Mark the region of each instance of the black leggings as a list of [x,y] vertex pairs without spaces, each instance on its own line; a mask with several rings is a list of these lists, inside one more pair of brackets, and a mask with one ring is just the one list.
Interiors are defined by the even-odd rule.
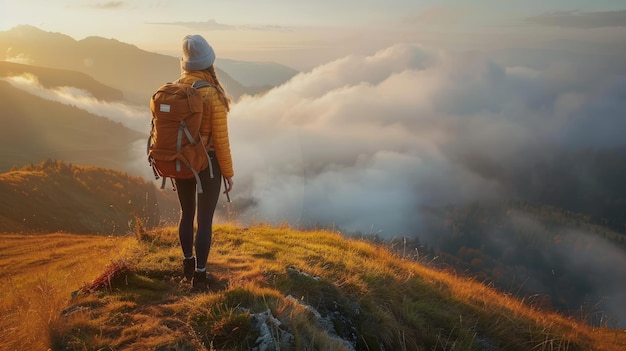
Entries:
[[176,187],[181,208],[181,215],[179,225],[179,238],[182,250],[185,257],[191,257],[193,254],[194,238],[194,218],[196,214],[196,196],[197,194],[197,232],[195,240],[196,268],[201,269],[206,267],[212,239],[212,226],[213,216],[215,211],[221,188],[221,172],[214,152],[209,152],[213,169],[213,178],[210,177],[209,167],[198,174],[202,183],[203,193],[199,194],[196,193],[196,183],[195,179],[176,179]]

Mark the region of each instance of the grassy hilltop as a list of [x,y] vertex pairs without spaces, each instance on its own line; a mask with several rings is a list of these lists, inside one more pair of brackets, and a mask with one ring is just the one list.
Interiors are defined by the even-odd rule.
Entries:
[[[3,236],[0,267],[15,273],[2,275],[3,285],[10,287],[2,300],[2,329],[6,349],[99,350],[247,350],[255,347],[280,350],[619,350],[626,348],[626,332],[606,329],[594,329],[560,315],[543,313],[480,283],[435,270],[393,254],[385,248],[364,241],[344,238],[340,234],[324,231],[298,231],[286,227],[219,225],[214,232],[214,243],[209,260],[210,292],[194,293],[180,277],[181,269],[180,251],[175,228],[161,228],[151,231],[138,230],[136,235],[112,238],[75,236],[76,243],[67,242],[71,236]],[[24,243],[29,240],[48,243],[40,262],[47,269],[35,270],[41,251]],[[95,252],[78,244],[87,240],[94,244]],[[81,275],[74,275],[77,262],[82,266]]]
[[189,283],[181,279],[181,255],[176,228],[162,217],[173,210],[171,192],[157,192],[153,184],[117,171],[50,160],[0,174],[1,205],[0,220],[0,316],[1,350],[425,350],[623,350],[626,346],[625,331],[590,327],[584,321],[541,310],[531,299],[521,300],[485,284],[416,262],[417,257],[362,238],[348,238],[336,232],[317,230],[302,231],[283,226],[221,224],[215,227],[213,247],[209,259],[210,291],[203,293],[191,291]]

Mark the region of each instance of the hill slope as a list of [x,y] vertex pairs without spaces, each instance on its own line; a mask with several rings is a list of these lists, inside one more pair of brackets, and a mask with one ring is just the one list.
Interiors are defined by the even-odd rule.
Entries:
[[14,165],[19,166],[30,163],[38,163],[49,158],[60,159],[70,162],[126,170],[128,165],[136,161],[132,149],[133,144],[147,137],[142,134],[131,130],[120,124],[92,114],[74,107],[43,99],[13,87],[8,82],[0,81],[0,104],[3,110],[0,117],[0,172],[8,171]]
[[0,232],[29,232],[46,233],[60,231],[79,233],[124,234],[133,229],[134,224],[138,218],[148,227],[154,226],[166,219],[172,220],[177,212],[177,203],[174,197],[166,192],[157,191],[154,185],[138,177],[132,177],[122,172],[103,168],[69,165],[62,162],[47,161],[37,165],[24,167],[20,170],[0,174]]
[[599,328],[595,330],[559,315],[542,313],[476,282],[458,278],[394,256],[384,249],[362,241],[346,239],[335,233],[315,231],[305,232],[261,226],[244,228],[228,225],[217,227],[214,233],[214,244],[209,261],[210,291],[206,293],[191,292],[188,283],[181,281],[181,256],[175,227],[142,234],[124,249],[123,259],[115,260],[90,284],[83,286],[59,319],[51,325],[52,350],[114,349],[203,350],[209,349],[356,350],[620,350],[626,347],[626,333]]
[[0,283],[3,288],[0,292],[0,332],[2,339],[0,350],[49,350],[50,338],[48,330],[50,321],[60,318],[60,312],[64,307],[76,286],[91,280],[101,272],[101,268],[117,255],[127,238],[114,236],[64,234],[60,233],[35,235],[11,234],[2,233],[0,238]]

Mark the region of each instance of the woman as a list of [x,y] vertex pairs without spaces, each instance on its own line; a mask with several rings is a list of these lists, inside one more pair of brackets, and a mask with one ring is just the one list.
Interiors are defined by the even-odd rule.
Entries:
[[[179,225],[179,238],[184,256],[183,263],[185,277],[192,280],[193,289],[204,290],[208,289],[206,266],[211,245],[213,216],[215,211],[223,177],[225,181],[225,195],[232,191],[234,176],[227,125],[227,116],[231,101],[218,79],[214,69],[215,53],[213,49],[201,35],[188,35],[183,40],[183,56],[181,60],[182,75],[177,82],[191,84],[199,80],[210,82],[212,86],[198,88],[205,100],[204,117],[200,131],[203,142],[209,151],[211,166],[198,174],[204,191],[200,194],[196,194],[196,179],[176,179],[176,187],[181,209],[181,215]],[[193,253],[194,243],[194,219],[197,209],[197,231],[195,239],[195,258]],[[211,178],[211,168],[214,173]]]

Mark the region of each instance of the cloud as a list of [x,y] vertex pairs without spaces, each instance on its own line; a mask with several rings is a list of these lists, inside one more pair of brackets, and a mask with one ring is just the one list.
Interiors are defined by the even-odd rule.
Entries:
[[125,7],[125,3],[121,1],[109,1],[107,2],[103,2],[92,4],[86,4],[82,6],[86,8],[101,9],[106,10],[117,9]]
[[[514,257],[531,257],[541,252],[540,258],[535,260],[545,271],[551,271],[550,275],[541,273],[524,278],[524,290],[551,297],[556,299],[566,296],[571,310],[578,309],[581,313],[598,315],[588,319],[596,324],[614,325],[615,321],[606,320],[607,317],[621,322],[626,321],[626,290],[626,256],[624,250],[582,226],[556,226],[552,223],[546,223],[536,216],[523,211],[513,210],[506,215],[516,229],[516,233],[507,232],[506,226],[497,221],[485,226],[484,233],[490,238],[489,245],[496,245],[498,252],[502,252],[509,264]],[[577,291],[567,291],[558,287],[571,286],[576,281]],[[507,279],[514,281],[521,278],[510,272]],[[554,304],[562,304],[562,301],[554,300]],[[532,242],[529,248],[525,242]]]
[[592,28],[615,27],[622,27],[626,26],[626,10],[619,11],[595,12],[570,11],[549,13],[528,18],[525,22],[532,24],[536,24],[544,26],[552,26],[570,28]]
[[260,97],[245,97],[233,107],[230,119],[237,188],[233,196],[235,203],[256,204],[243,210],[242,217],[305,225],[333,225],[349,231],[379,231],[389,236],[418,234],[422,228],[421,207],[518,196],[511,182],[536,163],[548,159],[558,150],[623,145],[626,85],[623,76],[606,74],[602,67],[585,66],[585,75],[571,76],[581,68],[569,62],[557,62],[542,70],[498,64],[480,55],[439,52],[415,45],[395,45],[369,56],[348,56],[296,76],[290,81]]
[[73,87],[65,86],[48,89],[43,87],[39,82],[36,76],[29,74],[0,78],[15,87],[47,100],[54,101],[67,105],[71,105],[89,112],[95,115],[105,117],[113,121],[118,122],[129,128],[142,133],[146,133],[146,121],[149,121],[151,117],[149,109],[138,106],[131,106],[121,102],[108,102],[99,100],[95,98],[87,91]]
[[607,241],[593,234],[584,232],[579,229],[570,231],[565,233],[576,246],[560,247],[561,252],[555,253],[566,259],[564,269],[570,274],[574,276],[585,274],[589,277],[594,277],[591,301],[600,301],[607,311],[599,311],[605,313],[610,317],[614,317],[621,322],[626,321],[626,296],[624,292],[626,277],[626,256],[623,250]]
[[20,52],[16,54],[13,53],[13,50],[10,46],[6,51],[4,60],[8,62],[11,62],[23,64],[33,64],[34,62],[27,54]]
[[292,29],[287,27],[274,25],[228,25],[220,23],[212,19],[206,21],[200,22],[187,22],[183,21],[173,22],[155,22],[149,24],[164,25],[171,25],[184,27],[195,30],[202,31],[227,30],[236,30],[259,31],[291,31]]

